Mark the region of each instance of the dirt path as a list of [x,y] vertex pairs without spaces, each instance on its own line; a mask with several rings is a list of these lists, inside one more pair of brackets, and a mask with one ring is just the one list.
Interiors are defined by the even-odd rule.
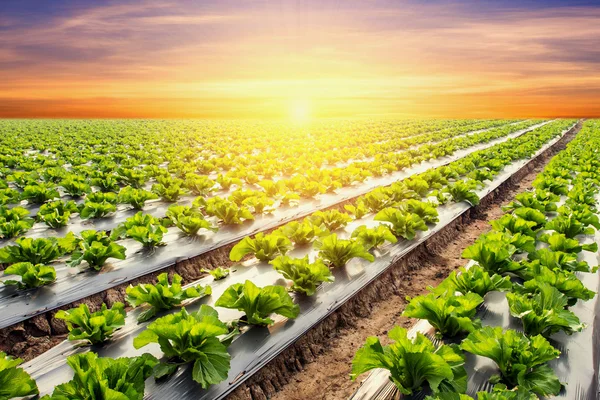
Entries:
[[275,400],[321,400],[346,399],[360,386],[360,378],[353,383],[349,378],[352,360],[357,349],[364,344],[367,337],[376,335],[386,344],[387,332],[393,327],[399,325],[407,328],[413,325],[414,321],[400,316],[406,304],[405,296],[416,296],[425,292],[428,285],[437,285],[453,270],[466,264],[466,260],[461,258],[461,252],[481,234],[491,229],[488,221],[498,218],[503,214],[500,206],[520,192],[531,187],[531,183],[551,158],[562,147],[558,147],[538,158],[537,165],[532,169],[516,184],[511,185],[510,189],[501,193],[488,206],[483,208],[467,224],[459,225],[451,232],[453,239],[445,245],[436,249],[435,255],[429,258],[419,269],[407,272],[403,287],[385,300],[371,304],[371,313],[359,319],[350,326],[337,331],[313,362],[305,364],[300,372],[294,374],[287,384],[271,398]]

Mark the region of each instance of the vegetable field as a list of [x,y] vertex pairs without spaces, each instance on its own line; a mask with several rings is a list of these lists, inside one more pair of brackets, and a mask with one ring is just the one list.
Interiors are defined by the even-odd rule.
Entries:
[[594,345],[597,278],[600,123],[592,121],[562,120],[480,120],[318,121],[303,127],[273,122],[120,120],[0,120],[0,254],[0,400],[35,395],[49,399],[263,399],[274,390],[258,383],[266,369],[286,365],[286,356],[302,338],[323,330],[323,323],[411,254],[527,171],[534,159],[569,141],[567,148],[551,159],[529,188],[504,205],[505,215],[490,222],[492,228],[464,251],[465,267],[451,273],[440,285],[410,300],[402,315],[416,319],[413,329],[394,328],[384,346],[376,336],[357,345],[349,379],[364,380],[353,399],[421,398],[438,399],[532,399],[540,397],[596,398],[598,361]]

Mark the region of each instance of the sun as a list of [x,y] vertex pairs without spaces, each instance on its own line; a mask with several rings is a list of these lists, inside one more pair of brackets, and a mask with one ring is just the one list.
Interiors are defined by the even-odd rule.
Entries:
[[304,124],[308,122],[311,118],[311,111],[310,102],[305,99],[297,99],[290,102],[289,109],[289,116],[291,121],[295,124]]

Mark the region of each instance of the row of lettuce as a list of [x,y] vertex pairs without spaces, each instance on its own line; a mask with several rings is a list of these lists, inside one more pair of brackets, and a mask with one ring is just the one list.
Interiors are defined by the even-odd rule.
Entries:
[[[259,234],[245,238],[231,249],[230,259],[237,262],[250,253],[262,261],[268,261],[291,282],[290,290],[313,296],[319,283],[333,280],[330,268],[340,268],[356,256],[372,262],[375,256],[369,250],[400,239],[413,240],[417,230],[428,230],[428,225],[438,222],[438,206],[450,200],[458,202],[466,200],[476,204],[479,200],[474,189],[493,177],[513,161],[529,157],[550,140],[572,125],[573,121],[564,121],[535,130],[520,137],[471,154],[446,166],[431,170],[388,187],[377,189],[359,198],[351,205],[346,206],[347,213],[334,210],[317,212],[302,221],[290,222],[268,235]],[[273,323],[272,315],[277,314],[287,318],[296,318],[300,311],[285,287],[276,285],[260,288],[249,281],[230,285],[216,302],[214,306],[241,310],[245,315],[240,319],[226,323],[219,320],[217,310],[203,304],[196,313],[185,310],[154,319],[134,341],[134,346],[139,349],[150,343],[158,343],[165,357],[161,363],[149,353],[139,357],[116,359],[99,358],[93,353],[77,354],[69,357],[68,362],[75,372],[74,380],[56,387],[51,399],[85,398],[91,390],[123,394],[128,398],[140,398],[143,394],[144,380],[152,374],[157,379],[164,379],[171,375],[183,364],[193,363],[192,378],[204,388],[227,379],[231,359],[227,347],[239,332],[241,325],[268,325]],[[161,274],[156,284],[141,284],[127,288],[127,301],[133,306],[147,306],[137,319],[146,321],[154,317],[159,310],[169,310],[187,300],[198,298],[211,294],[210,286],[194,285],[182,288],[182,278],[175,274],[170,281],[167,274]],[[59,311],[55,317],[65,321],[70,331],[68,339],[96,344],[109,340],[114,331],[125,324],[126,311],[123,303],[116,303],[109,309],[106,305],[94,313],[84,303],[75,309]],[[353,219],[365,218],[374,214],[374,219],[385,222],[376,228],[358,227],[347,240],[339,238],[337,232]],[[22,375],[23,386],[14,386],[13,396],[22,396],[38,392],[33,381],[7,357],[13,367],[6,369]],[[285,254],[294,246],[301,247],[312,243],[318,251],[318,257],[311,263],[308,258],[291,258]],[[230,271],[220,268],[210,271],[216,279],[225,278]],[[109,375],[119,379],[108,379]]]
[[[490,379],[490,383],[496,384],[492,393],[478,392],[478,399],[535,399],[559,394],[562,384],[547,363],[562,354],[547,339],[561,331],[569,335],[586,328],[569,308],[578,302],[592,299],[596,294],[584,286],[576,273],[595,273],[597,269],[578,259],[581,251],[598,252],[597,243],[581,244],[600,227],[596,198],[600,187],[600,125],[596,122],[587,122],[578,136],[566,149],[553,159],[533,183],[535,190],[517,195],[515,200],[505,207],[506,215],[491,223],[494,230],[483,235],[463,252],[463,257],[475,261],[472,267],[455,272],[427,294],[411,299],[404,312],[404,316],[428,321],[440,339],[459,340],[460,345],[446,344],[436,347],[423,333],[409,339],[406,329],[397,326],[388,335],[395,342],[384,347],[376,336],[368,338],[366,343],[356,354],[352,364],[352,379],[374,368],[389,369],[391,380],[402,394],[408,395],[425,388],[434,393],[430,399],[472,399],[465,394],[467,387],[467,375],[463,351],[491,359],[497,364],[499,373]],[[521,320],[523,332],[482,325],[475,313],[489,291],[505,291],[510,315]]]
[[[83,220],[109,217],[117,213],[119,203],[134,210],[143,210],[147,201],[159,199],[169,203],[181,201],[183,196],[192,195],[204,197],[213,196],[215,191],[228,192],[237,187],[227,198],[215,196],[213,212],[208,214],[224,224],[240,223],[257,215],[272,211],[279,206],[295,206],[303,199],[311,199],[321,194],[332,193],[341,188],[362,183],[369,177],[378,177],[407,168],[426,160],[438,158],[475,145],[505,136],[511,133],[534,125],[539,121],[527,121],[510,125],[503,121],[505,126],[459,138],[454,137],[463,130],[440,131],[430,134],[403,139],[407,147],[412,144],[429,143],[418,148],[399,153],[390,152],[378,155],[373,161],[353,163],[342,168],[324,169],[312,167],[285,179],[275,179],[269,174],[248,173],[246,166],[238,166],[212,179],[207,175],[208,171],[189,169],[189,163],[179,164],[171,162],[166,166],[149,164],[126,167],[114,161],[102,161],[96,166],[85,165],[68,169],[56,162],[49,166],[15,164],[14,169],[6,168],[0,175],[0,188],[0,237],[8,239],[23,235],[37,222],[43,223],[49,228],[54,229],[69,226],[70,219],[77,215]],[[32,216],[27,206],[20,205],[10,208],[8,204],[19,204],[24,201],[31,205],[40,205],[37,214]],[[72,200],[61,200],[61,192],[69,196]],[[483,124],[493,126],[499,123],[494,121]],[[26,167],[34,170],[15,170]],[[22,156],[25,161],[30,156]]]
[[[403,145],[403,138],[430,133],[442,133],[457,130],[462,132],[502,125],[505,121],[458,120],[384,121],[317,121],[309,126],[295,127],[278,123],[241,121],[237,122],[195,121],[95,121],[42,120],[38,121],[2,121],[1,155],[4,166],[12,168],[16,166],[23,170],[37,170],[47,167],[66,165],[77,167],[88,165],[100,169],[104,164],[113,162],[127,168],[143,165],[161,165],[167,163],[197,163],[202,173],[226,171],[239,165],[268,170],[275,168],[279,171],[300,171],[312,166],[320,167],[354,159],[362,159]],[[23,155],[30,156],[28,160],[21,159]],[[269,164],[260,167],[265,161]]]
[[[217,196],[206,199],[202,197],[196,198],[191,206],[174,205],[169,208],[165,217],[161,218],[139,212],[118,226],[111,232],[87,230],[77,235],[70,233],[62,238],[18,238],[14,244],[0,248],[0,263],[11,265],[5,271],[5,275],[21,275],[21,282],[10,278],[3,283],[17,286],[21,289],[29,289],[49,284],[56,280],[56,271],[49,263],[66,255],[71,255],[67,262],[69,266],[75,267],[85,261],[90,268],[100,270],[109,258],[126,259],[126,248],[115,241],[129,237],[147,247],[160,246],[169,226],[175,226],[186,235],[194,236],[207,231],[218,231],[218,225],[206,217],[214,217],[224,225],[238,224],[254,219],[254,215],[270,212],[275,201],[288,204],[293,197],[283,181],[263,183],[263,191],[237,189],[227,199]],[[391,201],[396,201],[415,195],[418,199],[435,189],[445,188],[437,191],[437,201],[443,203],[449,195],[458,201],[468,199],[470,192],[478,183],[490,178],[504,166],[499,160],[476,169],[471,166],[479,160],[475,158],[468,167],[438,169],[387,188],[370,192],[354,205],[346,208],[354,217],[360,218],[367,213],[381,210],[380,205]],[[115,210],[119,196],[131,195],[131,204],[136,208],[143,208],[145,190],[126,187],[119,194],[98,192],[87,195],[86,202],[80,207],[73,201],[52,201],[42,204],[37,217],[55,228],[67,223],[71,213],[101,217],[108,208]],[[23,207],[0,208],[3,218],[0,222],[0,229],[15,236],[30,228],[34,221]],[[460,145],[453,145],[453,151],[483,141],[488,141],[519,128],[518,123],[509,130],[490,131],[471,136]],[[285,229],[291,240],[297,240],[294,236],[313,233],[313,237],[319,236],[319,227],[313,228],[306,224],[293,225]],[[338,213],[324,213],[317,225],[342,224],[344,217],[349,222],[350,216]],[[380,217],[397,224],[407,224],[392,210],[387,210]],[[538,132],[558,132],[571,122],[560,121],[549,125]],[[411,226],[419,226],[418,222],[409,218],[407,228],[398,227],[394,229],[414,231]],[[444,184],[460,175],[469,177],[467,183],[460,180],[450,185]],[[410,211],[414,213],[413,208],[424,208],[416,203],[408,206]],[[424,160],[424,157],[415,157],[410,165]],[[379,235],[386,234],[380,228]],[[385,194],[391,190],[391,197]],[[359,236],[369,235],[368,231]]]

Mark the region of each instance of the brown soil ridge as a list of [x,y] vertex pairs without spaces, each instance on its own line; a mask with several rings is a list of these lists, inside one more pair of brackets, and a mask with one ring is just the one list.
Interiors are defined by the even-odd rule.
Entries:
[[400,317],[407,303],[406,296],[412,297],[424,293],[429,285],[436,286],[454,270],[467,263],[460,255],[479,235],[490,230],[489,221],[503,215],[501,205],[530,186],[537,175],[554,155],[563,149],[576,135],[583,125],[581,120],[575,128],[543,153],[531,160],[528,164],[484,198],[477,207],[473,207],[393,265],[388,270],[288,348],[228,396],[227,400],[264,400],[347,399],[360,385],[360,378],[353,382],[349,378],[352,358],[359,347],[363,345],[367,337],[377,335],[386,345],[388,331],[395,326],[411,327],[416,320]]

